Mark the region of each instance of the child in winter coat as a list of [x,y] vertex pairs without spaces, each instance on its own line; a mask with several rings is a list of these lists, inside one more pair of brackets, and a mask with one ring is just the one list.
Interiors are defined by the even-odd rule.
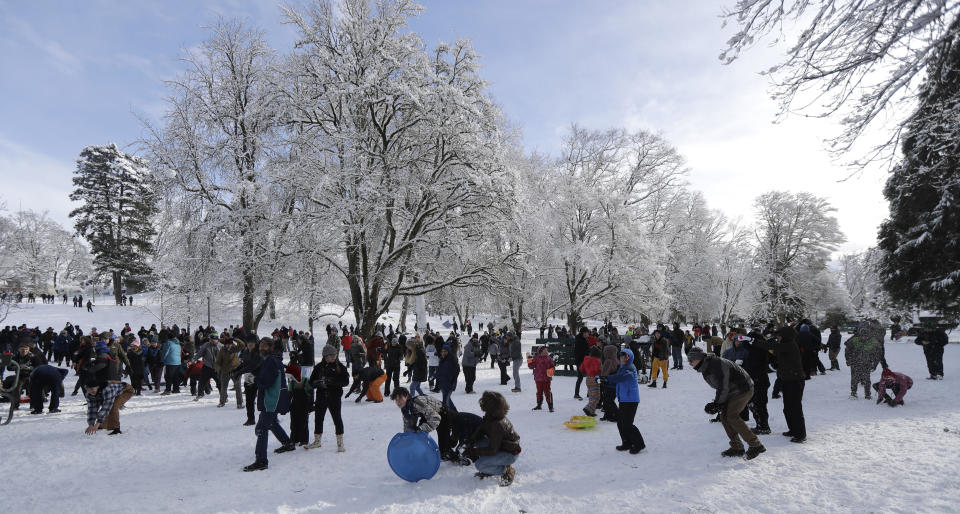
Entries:
[[505,417],[509,409],[507,401],[499,392],[485,391],[479,401],[480,407],[484,414],[480,425],[471,437],[472,447],[470,451],[471,457],[476,459],[477,477],[482,478],[497,475],[501,475],[500,486],[509,486],[515,478],[515,470],[512,466],[516,461],[521,451],[519,443],[519,437],[510,421]]
[[615,386],[617,398],[619,402],[619,409],[617,421],[618,430],[621,438],[621,444],[615,448],[619,451],[628,451],[632,454],[636,454],[645,448],[645,443],[639,430],[634,423],[639,400],[638,374],[633,363],[634,356],[631,350],[625,349],[619,352],[620,365],[616,373],[609,375],[605,378],[607,384]]
[[537,355],[528,361],[528,367],[532,369],[536,386],[536,396],[537,404],[532,410],[542,410],[542,405],[544,397],[546,396],[549,412],[554,412],[553,399],[551,389],[552,374],[555,367],[554,361],[548,354],[546,346],[545,345],[538,348]]
[[313,368],[310,378],[310,386],[316,390],[315,407],[315,418],[314,441],[306,448],[320,448],[321,444],[325,414],[329,410],[334,423],[336,436],[338,443],[338,452],[344,452],[343,440],[344,428],[341,413],[341,397],[343,393],[343,388],[349,384],[350,377],[346,368],[337,358],[338,349],[328,344],[322,349],[322,358],[319,364]]
[[581,366],[581,372],[586,376],[588,404],[583,409],[585,414],[592,417],[596,417],[596,410],[599,404],[601,395],[601,389],[597,378],[601,375],[602,371],[600,358],[601,352],[598,347],[591,347],[589,351],[589,355],[584,357]]
[[289,378],[288,386],[290,397],[290,438],[293,443],[305,447],[309,442],[309,435],[308,424],[309,414],[312,410],[312,388],[309,382],[309,377],[301,377],[300,367],[292,362],[285,370]]
[[[904,404],[903,399],[908,389],[912,388],[913,382],[911,377],[901,373],[894,372],[888,368],[883,368],[880,381],[871,387],[878,392],[877,405],[884,401],[891,407]],[[891,398],[886,391],[889,387],[895,396]]]
[[144,368],[144,357],[140,342],[134,339],[127,348],[127,357],[130,364],[129,369],[129,373],[131,380],[131,384],[135,391],[135,395],[140,395],[143,388]]

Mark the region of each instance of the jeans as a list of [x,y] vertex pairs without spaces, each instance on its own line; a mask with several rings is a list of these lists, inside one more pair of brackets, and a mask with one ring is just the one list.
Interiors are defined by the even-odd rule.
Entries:
[[442,398],[442,402],[444,406],[451,412],[457,412],[457,409],[453,403],[451,396],[454,390],[450,389],[441,389]]
[[[476,468],[478,472],[490,475],[501,475],[505,473],[508,466],[511,466],[518,458],[519,454],[514,454],[506,452],[497,452],[497,454],[480,456],[475,463]],[[488,441],[485,437],[474,446],[477,448],[483,448],[489,445]]]
[[411,398],[415,396],[422,395],[424,394],[421,388],[421,381],[412,381],[409,390]]
[[428,387],[432,389],[434,387],[436,380],[436,375],[438,370],[438,366],[428,366]]
[[672,354],[674,363],[674,367],[679,368],[677,369],[682,369],[683,358],[682,351],[682,346],[672,346]]
[[513,359],[513,370],[514,388],[519,390],[521,388],[520,384],[519,371],[522,363],[522,359]]
[[271,431],[277,439],[284,445],[290,442],[290,439],[278,421],[276,412],[270,412],[262,411],[255,427],[255,433],[257,437],[255,452],[257,462],[267,463],[267,443],[268,435]]

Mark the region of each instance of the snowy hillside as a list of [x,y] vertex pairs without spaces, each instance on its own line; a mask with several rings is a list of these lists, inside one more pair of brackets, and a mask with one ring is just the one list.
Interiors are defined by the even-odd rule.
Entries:
[[[903,407],[892,408],[864,400],[849,400],[848,368],[808,381],[804,401],[809,441],[797,446],[778,434],[786,429],[779,400],[770,400],[772,435],[760,437],[768,451],[753,461],[720,457],[728,443],[721,427],[710,422],[702,407],[714,394],[691,368],[672,372],[668,390],[642,388],[637,421],[648,447],[636,457],[613,449],[620,442],[615,425],[606,423],[584,432],[569,430],[561,424],[585,404],[572,398],[574,378],[556,377],[553,383],[557,412],[533,411],[534,387],[529,370],[522,370],[523,393],[510,393],[487,363],[479,366],[477,390],[493,389],[505,393],[512,406],[509,416],[520,435],[523,452],[517,462],[517,480],[509,489],[473,477],[474,470],[444,463],[434,479],[410,485],[395,476],[386,463],[387,442],[402,426],[396,405],[344,402],[346,454],[336,454],[331,420],[327,419],[324,448],[271,456],[269,471],[243,474],[240,468],[253,461],[253,428],[242,426],[246,414],[230,405],[218,410],[215,397],[194,403],[188,394],[163,397],[150,392],[130,400],[121,416],[122,436],[84,436],[85,410],[81,396],[64,398],[61,414],[30,416],[23,410],[0,433],[9,494],[3,499],[3,512],[400,512],[661,512],[951,512],[960,500],[956,471],[960,466],[960,400],[955,393],[960,379],[960,359],[953,344],[946,349],[945,381],[927,381],[921,349],[912,344],[887,344],[887,357],[892,368],[916,379]],[[37,306],[17,312],[7,321],[59,328],[65,319],[77,319],[69,307]],[[453,399],[461,410],[479,413],[478,395],[464,395],[461,384]],[[117,325],[118,311],[100,307],[85,324]],[[70,375],[67,386],[70,392],[76,376]]]

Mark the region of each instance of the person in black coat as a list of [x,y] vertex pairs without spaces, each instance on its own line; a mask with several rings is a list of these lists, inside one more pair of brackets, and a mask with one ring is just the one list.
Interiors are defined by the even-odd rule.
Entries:
[[945,331],[936,327],[935,323],[931,321],[925,321],[923,324],[923,329],[915,340],[915,344],[922,346],[930,376],[928,378],[934,380],[938,379],[943,380],[943,359],[944,349],[948,343],[948,337]]
[[391,389],[391,380],[394,388],[399,387],[399,382],[401,363],[403,356],[403,350],[398,337],[394,335],[390,338],[384,351],[384,366],[387,377],[385,383],[384,395],[389,397]]
[[830,333],[827,344],[828,355],[831,365],[830,370],[839,370],[841,369],[837,358],[840,352],[842,337],[837,325],[830,328]]
[[769,351],[753,344],[754,340],[764,337],[757,329],[748,334],[749,340],[745,340],[741,343],[749,354],[742,367],[747,371],[754,383],[754,394],[749,405],[750,410],[754,418],[755,425],[751,430],[756,434],[770,434],[771,430],[769,426],[769,414],[767,410],[768,396],[767,396],[770,383],[768,376]]
[[247,415],[247,419],[243,426],[252,426],[256,424],[255,414],[257,389],[253,379],[257,374],[263,359],[257,347],[257,338],[255,334],[247,335],[246,348],[240,352],[241,365],[233,372],[233,377],[240,377],[246,375],[243,381]]
[[589,330],[585,327],[581,327],[580,331],[574,341],[574,361],[577,367],[577,379],[575,385],[575,390],[574,399],[582,400],[580,393],[580,389],[584,376],[581,371],[580,367],[589,350],[589,346],[586,334]]
[[456,355],[452,350],[450,344],[444,344],[441,349],[440,356],[440,362],[437,374],[437,383],[442,395],[442,402],[445,408],[452,412],[456,412],[457,410],[451,399],[452,394],[455,390],[460,372],[460,367],[457,361]]
[[321,447],[324,419],[328,409],[334,422],[339,452],[344,451],[343,442],[344,427],[341,415],[341,398],[343,394],[343,388],[349,385],[350,376],[346,368],[337,358],[338,350],[328,343],[323,349],[320,363],[314,367],[310,377],[310,383],[316,392],[314,410],[315,418],[314,441],[306,448],[317,448]]
[[800,443],[806,441],[806,432],[805,421],[802,408],[802,400],[806,375],[803,368],[799,347],[796,342],[796,332],[788,325],[777,330],[773,335],[773,340],[756,340],[752,343],[759,348],[773,351],[778,363],[777,370],[777,375],[781,385],[784,405],[783,410],[788,429],[783,435],[791,438],[791,442]]
[[49,413],[59,413],[59,400],[63,393],[63,381],[69,370],[57,368],[53,366],[45,364],[41,364],[30,373],[29,384],[30,392],[31,414],[42,414],[44,403],[45,393],[49,392],[50,396]]

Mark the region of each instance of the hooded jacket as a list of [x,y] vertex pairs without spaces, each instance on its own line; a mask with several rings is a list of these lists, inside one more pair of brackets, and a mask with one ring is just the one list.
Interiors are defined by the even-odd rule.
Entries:
[[608,384],[616,386],[617,399],[621,402],[639,402],[639,397],[638,374],[633,362],[634,358],[633,352],[628,349],[622,349],[619,354],[628,356],[628,363],[620,365],[616,373],[607,377]]
[[480,352],[479,343],[471,339],[464,346],[461,364],[465,367],[476,367],[478,362],[477,355]]
[[441,414],[444,410],[443,404],[438,400],[428,395],[423,394],[408,399],[405,406],[401,410],[404,431],[413,430],[428,432],[435,430],[439,426],[441,419]]
[[695,369],[700,373],[707,384],[716,390],[714,402],[720,404],[726,403],[732,397],[746,393],[753,389],[753,382],[748,373],[741,367],[732,361],[707,353],[704,358]]
[[436,376],[438,385],[441,390],[455,391],[460,371],[460,368],[455,355],[450,349],[449,345],[444,345],[444,349],[448,352],[446,357],[441,358]]
[[171,338],[164,344],[161,358],[164,365],[173,366],[177,366],[181,365],[181,346],[178,339]]

